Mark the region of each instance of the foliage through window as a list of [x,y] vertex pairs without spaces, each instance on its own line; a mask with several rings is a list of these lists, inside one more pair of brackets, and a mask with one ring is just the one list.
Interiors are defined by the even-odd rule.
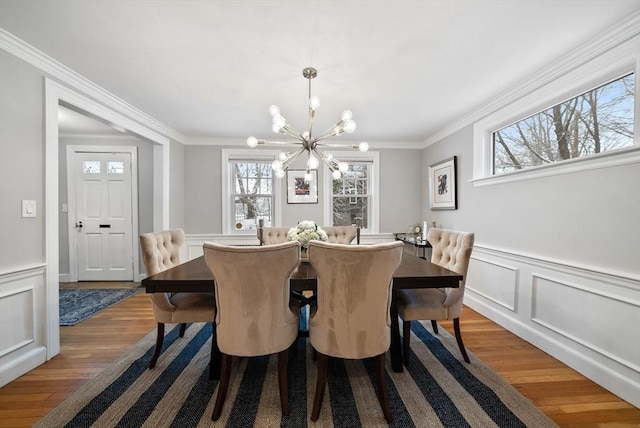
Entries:
[[631,146],[633,145],[634,101],[634,74],[625,76],[499,130],[493,133],[493,174],[500,174],[579,157],[587,156]]
[[230,165],[232,180],[232,191],[231,198],[233,211],[232,216],[235,230],[256,230],[260,219],[264,219],[265,226],[271,226],[273,217],[273,175],[270,161],[240,160],[231,160]]
[[332,224],[335,226],[343,226],[355,224],[359,224],[364,230],[369,228],[369,219],[371,199],[371,174],[372,162],[349,162],[349,170],[342,174],[341,178],[332,180],[332,199],[331,197],[332,208],[331,212],[332,218]]

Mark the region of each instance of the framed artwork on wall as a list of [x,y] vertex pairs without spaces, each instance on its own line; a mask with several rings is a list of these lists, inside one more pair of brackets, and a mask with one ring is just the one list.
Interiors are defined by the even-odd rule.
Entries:
[[304,170],[287,170],[287,202],[290,204],[309,204],[318,203],[317,184],[317,171],[312,169],[311,173],[313,177],[311,181],[305,182],[304,176],[306,171]]
[[456,193],[457,179],[456,169],[457,160],[456,156],[447,159],[429,166],[429,197],[431,210],[457,210],[457,191]]

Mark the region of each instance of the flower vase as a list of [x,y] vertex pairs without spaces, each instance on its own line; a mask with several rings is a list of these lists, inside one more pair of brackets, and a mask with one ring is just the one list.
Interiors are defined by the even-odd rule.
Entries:
[[309,261],[308,254],[308,249],[306,248],[301,248],[301,261],[303,262],[307,262]]

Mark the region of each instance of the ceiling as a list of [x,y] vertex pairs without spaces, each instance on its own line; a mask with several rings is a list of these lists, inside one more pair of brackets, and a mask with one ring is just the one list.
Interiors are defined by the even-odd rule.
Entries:
[[212,138],[246,139],[248,135],[272,139],[269,105],[277,104],[290,123],[300,131],[306,131],[308,84],[301,71],[309,65],[318,69],[318,77],[312,81],[312,93],[322,100],[313,127],[321,132],[335,122],[345,108],[353,111],[358,127],[350,139],[374,142],[422,142],[492,99],[640,9],[639,0],[558,0],[354,1],[244,1],[148,0],[144,1],[0,0],[0,27],[43,52],[118,97],[189,139]]

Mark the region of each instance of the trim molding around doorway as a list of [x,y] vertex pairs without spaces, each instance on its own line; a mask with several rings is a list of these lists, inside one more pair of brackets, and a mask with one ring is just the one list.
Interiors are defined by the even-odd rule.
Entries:
[[60,352],[59,301],[59,217],[58,213],[59,201],[59,129],[58,120],[59,108],[61,104],[73,106],[120,127],[154,144],[154,196],[154,209],[154,228],[161,229],[168,228],[169,220],[169,198],[170,160],[169,139],[121,113],[117,105],[112,106],[107,100],[102,104],[51,79],[45,77],[45,247],[46,269],[46,310],[44,327],[48,361]]

